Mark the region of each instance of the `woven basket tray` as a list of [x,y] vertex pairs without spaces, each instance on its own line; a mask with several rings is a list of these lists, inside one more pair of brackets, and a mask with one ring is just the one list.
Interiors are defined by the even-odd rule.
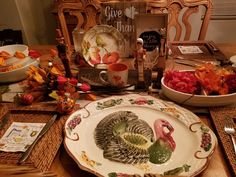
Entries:
[[[226,158],[229,163],[230,168],[232,173],[232,176],[236,176],[236,157],[233,148],[232,142],[229,135],[224,132],[224,125],[225,120],[224,118],[228,116],[234,118],[234,124],[236,121],[236,108],[231,108],[227,107],[229,108],[211,108],[210,111],[212,119],[212,120],[217,131],[216,134],[217,132],[218,139],[219,139],[224,150],[224,152],[226,156]],[[234,126],[236,129],[236,125],[235,123]],[[236,136],[235,137],[236,139]]]
[[[63,130],[64,124],[68,116],[60,116],[52,126],[47,132],[38,142],[35,146],[30,155],[23,165],[27,166],[31,166],[40,170],[45,171],[49,170],[54,158],[55,157],[63,139]],[[16,106],[13,104],[8,104],[0,105],[0,137],[2,137],[5,131],[6,131],[13,121],[17,122],[46,123],[56,112],[56,105],[48,103],[40,103],[30,106]],[[19,159],[22,155],[22,152],[0,152],[0,164],[16,165]]]

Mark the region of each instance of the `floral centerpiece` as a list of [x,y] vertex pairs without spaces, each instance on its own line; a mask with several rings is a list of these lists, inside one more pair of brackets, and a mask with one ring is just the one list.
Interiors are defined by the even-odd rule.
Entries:
[[64,110],[71,108],[75,104],[75,100],[80,97],[79,91],[86,92],[90,90],[90,86],[86,83],[79,83],[76,77],[71,77],[69,78],[65,76],[63,69],[64,69],[62,65],[55,60],[59,59],[58,56],[57,51],[51,48],[51,58],[48,63],[48,66],[44,68],[34,66],[30,66],[27,72],[28,76],[27,81],[26,79],[27,84],[27,88],[26,88],[24,93],[17,96],[16,100],[21,103],[28,105],[34,102],[43,101],[49,98],[55,99],[61,105],[57,106]]

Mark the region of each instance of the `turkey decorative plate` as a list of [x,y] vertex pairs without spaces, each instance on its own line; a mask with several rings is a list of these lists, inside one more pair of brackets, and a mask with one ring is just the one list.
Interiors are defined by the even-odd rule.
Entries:
[[173,175],[194,176],[198,174],[206,168],[212,155],[216,148],[217,144],[217,140],[215,134],[204,124],[200,120],[195,114],[173,103],[160,100],[151,96],[145,96],[137,94],[129,94],[122,96],[114,96],[93,102],[87,105],[83,108],[73,113],[66,122],[65,127],[65,135],[64,144],[68,152],[77,163],[80,168],[88,171],[98,176],[120,176],[135,175],[139,177],[157,174],[166,175]]
[[93,67],[98,64],[106,64],[115,63],[123,56],[125,48],[124,47],[124,38],[122,34],[115,28],[111,26],[107,25],[96,25],[85,33],[85,34],[82,41],[82,50],[83,56],[86,61],[89,65]]

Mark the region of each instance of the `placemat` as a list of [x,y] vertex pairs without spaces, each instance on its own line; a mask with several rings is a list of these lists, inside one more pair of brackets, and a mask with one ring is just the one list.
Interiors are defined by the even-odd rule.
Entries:
[[[185,59],[195,59],[207,61],[211,61],[216,60],[220,61],[222,65],[228,64],[230,62],[229,60],[219,48],[217,48],[217,45],[212,41],[185,41],[179,42],[170,42],[169,47],[171,49],[172,53],[172,57],[178,59],[178,58]],[[179,46],[198,46],[199,48],[203,53],[184,54],[182,54],[178,47]],[[215,47],[215,51],[214,49]]]
[[[27,160],[21,165],[25,166],[29,166],[33,167],[42,171],[48,171],[52,163],[63,140],[63,128],[66,120],[69,115],[63,115],[58,118],[52,126],[47,132],[38,142],[35,146]],[[30,106],[17,106],[14,104],[0,104],[0,137],[2,137],[4,133],[13,121],[18,122],[41,122],[39,123],[46,122],[56,113],[56,107],[55,103],[38,103]],[[17,165],[18,160],[22,156],[22,152],[4,152],[0,151],[0,164]],[[79,106],[75,106],[75,110],[78,109]]]
[[[234,151],[233,148],[232,142],[229,135],[224,132],[224,125],[225,117],[229,116],[230,117],[234,118],[234,124],[236,121],[236,107],[223,107],[221,108],[210,108],[210,112],[212,120],[213,123],[216,129],[216,133],[220,142],[221,142],[220,144],[222,145],[225,155],[226,158],[230,165],[231,171],[233,176],[236,176],[236,156]],[[234,126],[236,129],[236,125],[235,123]],[[236,139],[236,136],[235,137]]]

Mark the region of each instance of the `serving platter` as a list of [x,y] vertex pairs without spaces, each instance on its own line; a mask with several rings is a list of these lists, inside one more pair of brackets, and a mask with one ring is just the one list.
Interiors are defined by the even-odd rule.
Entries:
[[85,33],[85,34],[82,41],[82,53],[85,60],[89,65],[93,67],[98,64],[109,63],[114,63],[118,61],[120,57],[122,57],[124,53],[125,48],[124,47],[124,38],[122,34],[115,28],[113,26],[105,25],[96,25]]
[[[206,168],[212,155],[216,148],[217,144],[217,140],[215,135],[211,129],[201,122],[199,118],[191,112],[171,102],[167,102],[150,96],[137,94],[127,94],[129,95],[107,97],[107,98],[92,102],[81,109],[73,113],[68,119],[65,124],[64,130],[65,132],[64,145],[67,151],[80,168],[90,172],[98,176],[127,175],[147,176],[153,174],[195,176]],[[140,150],[136,151],[138,148],[144,150],[146,156],[140,156]],[[150,134],[139,132],[136,128],[145,132],[149,132]],[[124,154],[119,154],[124,146]],[[131,145],[131,149],[125,145]],[[147,135],[152,134],[151,138]],[[132,154],[135,150],[136,154]]]

